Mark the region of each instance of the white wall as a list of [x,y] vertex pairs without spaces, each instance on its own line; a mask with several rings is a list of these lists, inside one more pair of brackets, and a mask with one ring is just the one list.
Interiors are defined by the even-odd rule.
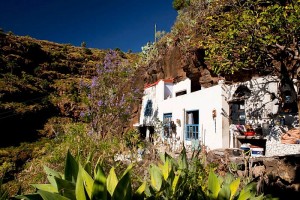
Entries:
[[164,99],[171,98],[173,97],[173,83],[165,83],[164,88]]
[[[172,113],[172,117],[175,124],[178,118],[181,122],[181,126],[177,124],[177,132],[180,136],[182,141],[184,137],[185,113],[187,111],[199,110],[199,125],[201,140],[203,144],[208,146],[210,149],[221,148],[229,145],[228,141],[223,144],[222,137],[222,122],[223,118],[221,114],[222,110],[222,90],[221,86],[216,86],[191,93],[166,100],[158,103],[158,116],[161,121],[163,120],[163,114],[168,113]],[[212,113],[213,109],[216,109],[217,113],[217,117],[213,120]]]
[[174,83],[173,90],[173,95],[171,96],[175,97],[177,92],[180,92],[186,90],[187,94],[191,93],[191,80],[188,78],[186,78],[186,79],[182,81],[175,84]]
[[[270,98],[270,93],[274,93],[278,96],[278,78],[269,76],[270,77],[262,77],[245,82],[232,85],[226,85],[222,83],[215,86],[191,93],[191,82],[188,78],[181,82],[174,84],[161,81],[151,87],[145,89],[142,106],[140,120],[140,124],[149,125],[153,125],[153,120],[156,118],[163,122],[163,115],[167,113],[172,113],[172,119],[175,123],[177,127],[177,133],[180,137],[184,141],[185,115],[186,111],[199,110],[199,119],[200,139],[204,145],[208,146],[209,149],[224,148],[228,148],[233,141],[229,134],[229,106],[228,101],[233,100],[233,95],[239,85],[246,85],[251,91],[251,97],[245,100],[246,121],[253,124],[272,120],[267,115],[270,113],[275,112],[278,106]],[[148,99],[151,99],[153,104],[153,115],[150,117],[144,117],[144,109]],[[260,120],[252,117],[247,117],[252,111],[260,107],[264,107],[260,111]],[[175,97],[175,94],[183,90],[187,90],[187,94]],[[216,109],[217,116],[213,120],[212,111]],[[172,92],[172,97],[167,99],[165,98],[167,93]]]

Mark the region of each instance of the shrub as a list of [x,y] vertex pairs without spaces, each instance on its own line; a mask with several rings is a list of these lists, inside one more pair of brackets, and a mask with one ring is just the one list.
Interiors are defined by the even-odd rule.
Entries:
[[108,135],[120,135],[124,132],[123,127],[126,127],[130,116],[133,104],[139,97],[141,93],[128,84],[129,80],[133,74],[133,67],[127,61],[121,58],[118,52],[110,50],[106,55],[104,59],[104,66],[97,65],[96,73],[98,74],[92,79],[92,83],[89,85],[82,83],[82,88],[81,92],[87,96],[88,101],[86,102],[88,109],[80,115],[83,117],[90,120],[91,132],[104,137]]
[[[187,155],[184,147],[177,160],[166,153],[161,156],[163,164],[158,165],[151,164],[149,170],[150,176],[150,180],[145,180],[134,193],[132,187],[131,171],[134,165],[130,164],[119,178],[112,166],[107,177],[101,165],[98,161],[94,169],[92,168],[90,155],[83,166],[79,163],[79,157],[74,158],[68,150],[66,158],[64,174],[63,174],[44,166],[49,183],[47,184],[33,184],[37,191],[32,194],[15,196],[19,199],[78,199],[82,200],[87,199],[142,199],[231,199],[243,200],[241,199],[265,199],[263,195],[256,197],[255,190],[255,183],[249,184],[239,191],[240,179],[235,179],[229,174],[225,179],[216,175],[211,168],[207,178],[203,179],[202,183],[190,181],[190,175],[198,171],[203,171],[203,168],[199,168],[192,162],[188,162]],[[198,159],[197,156],[192,156],[192,160]],[[202,184],[205,186],[200,186]]]

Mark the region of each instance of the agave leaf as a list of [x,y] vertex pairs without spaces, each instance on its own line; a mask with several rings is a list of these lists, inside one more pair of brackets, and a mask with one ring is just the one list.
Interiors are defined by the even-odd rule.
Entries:
[[164,164],[161,168],[162,173],[164,180],[167,180],[170,174],[172,168],[171,164],[170,159],[166,159],[166,160]]
[[46,172],[48,181],[49,181],[52,186],[57,189],[57,184],[54,177],[62,178],[60,174],[57,172],[51,169],[46,166],[44,166],[44,171]]
[[166,153],[166,152],[162,153],[159,153],[159,156],[162,162],[165,163]]
[[96,166],[97,172],[95,178],[94,185],[93,183],[92,196],[92,200],[106,200],[107,198],[107,192],[106,181],[106,177],[102,168],[100,165],[98,165]]
[[42,200],[69,200],[69,199],[58,194],[45,191],[41,190],[38,190],[37,193],[41,195],[40,196],[44,199]]
[[43,200],[40,194],[36,193],[34,193],[32,194],[22,195],[18,195],[13,197],[14,199],[29,200]]
[[227,200],[229,199],[231,194],[230,193],[230,189],[228,185],[223,185],[223,186],[220,190],[218,194],[218,200]]
[[132,165],[130,165],[125,171],[125,172],[117,184],[113,193],[113,199],[115,199],[130,200],[132,198],[132,194],[131,181],[130,174],[132,167]]
[[32,184],[32,186],[39,190],[43,190],[49,192],[58,193],[58,189],[53,186],[54,185],[48,184]]
[[144,193],[146,196],[147,197],[151,197],[152,195],[151,190],[150,192],[150,188],[147,183]]
[[242,190],[238,198],[238,200],[248,200],[251,196],[251,192],[250,191],[246,191]]
[[179,156],[178,161],[179,169],[188,169],[188,164],[186,152],[185,146],[183,146],[183,148]]
[[147,184],[146,181],[144,181],[141,186],[137,189],[135,193],[138,195],[141,195],[145,192]]
[[[255,196],[250,198],[250,200],[264,200],[265,199],[263,194],[260,195],[256,197]],[[274,200],[276,199],[275,197]]]
[[123,173],[122,177],[121,178],[128,173],[130,173],[133,167],[133,165],[132,164],[128,165],[128,166],[124,172]]
[[162,175],[159,169],[156,165],[151,165],[150,168],[150,172],[151,184],[152,188],[158,192],[159,191],[160,191],[162,184],[162,179],[163,181]]
[[237,180],[232,181],[230,185],[229,186],[231,194],[230,196],[230,200],[233,198],[237,191],[239,187],[240,183],[240,178],[235,179]]
[[75,187],[76,187],[75,183],[55,177],[55,182],[56,180],[58,190],[60,194],[66,197],[71,199],[75,199]]
[[76,182],[79,169],[79,165],[78,164],[74,157],[72,156],[69,150],[68,150],[66,159],[65,170],[65,179],[69,181],[71,181],[75,183]]
[[66,189],[75,190],[75,185],[76,187],[75,183],[73,183],[69,181],[59,178],[55,177],[55,181],[56,181],[58,187],[58,191],[63,190],[61,189]]
[[239,195],[238,200],[246,200],[252,197],[255,197],[255,192],[252,191],[255,191],[255,183],[253,182],[248,184],[241,190],[241,191]]
[[[218,180],[220,186],[223,185],[224,179],[222,176],[217,176]],[[226,184],[226,183],[225,182],[225,184]],[[228,185],[228,184],[227,183],[227,185]]]
[[84,169],[90,176],[92,176],[92,164],[90,162],[87,162],[86,164],[85,162]]
[[[75,191],[76,199],[85,200],[87,199],[85,194],[84,183],[82,176],[82,174],[80,171],[77,176],[76,182],[76,186]],[[79,170],[81,171],[80,167]]]
[[176,175],[175,175],[174,179],[172,183],[172,187],[173,195],[177,190],[178,186],[181,175],[181,170],[178,170]]
[[218,197],[218,194],[220,190],[220,185],[218,179],[218,178],[215,173],[211,170],[210,171],[208,179],[208,190],[210,198],[215,199]]
[[224,184],[230,185],[235,179],[233,175],[229,173],[227,173],[224,179]]
[[118,179],[115,172],[114,167],[112,167],[107,178],[107,191],[111,194],[109,195],[113,196],[114,191],[118,183]]
[[85,171],[88,172],[91,176],[92,174],[92,167],[91,163],[93,154],[93,152],[90,152],[87,158],[86,162],[84,166]]
[[84,185],[87,193],[90,199],[91,199],[92,195],[92,191],[94,182],[93,178],[89,175],[89,173],[85,171],[83,167],[80,164],[79,166],[79,172],[83,180]]

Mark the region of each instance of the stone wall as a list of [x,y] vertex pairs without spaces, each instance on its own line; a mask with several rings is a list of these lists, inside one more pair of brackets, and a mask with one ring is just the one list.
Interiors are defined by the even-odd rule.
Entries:
[[269,157],[274,156],[280,156],[296,154],[300,154],[300,144],[282,144],[279,138],[278,140],[277,140],[273,138],[268,138],[266,144],[266,151],[265,156]]

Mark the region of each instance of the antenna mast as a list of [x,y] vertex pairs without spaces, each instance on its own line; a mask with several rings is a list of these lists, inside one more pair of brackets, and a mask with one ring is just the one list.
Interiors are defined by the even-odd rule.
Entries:
[[154,36],[155,40],[154,40],[156,44],[156,25],[155,23],[154,32]]

